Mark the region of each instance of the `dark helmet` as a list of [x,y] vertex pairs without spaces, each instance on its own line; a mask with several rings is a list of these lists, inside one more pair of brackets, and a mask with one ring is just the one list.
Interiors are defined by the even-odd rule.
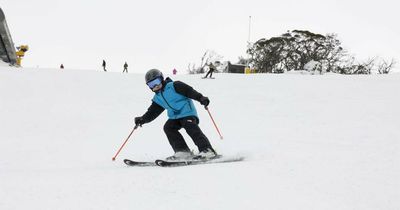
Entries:
[[152,69],[148,71],[147,72],[145,75],[145,79],[146,83],[147,83],[157,78],[160,78],[161,80],[165,80],[164,79],[163,75],[161,71],[157,69]]

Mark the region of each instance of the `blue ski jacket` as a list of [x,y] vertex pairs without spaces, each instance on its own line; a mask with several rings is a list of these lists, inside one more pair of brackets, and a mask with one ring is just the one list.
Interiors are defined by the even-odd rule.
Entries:
[[190,116],[195,116],[198,120],[198,115],[194,104],[192,99],[198,101],[204,96],[198,92],[188,85],[180,81],[173,81],[167,77],[163,83],[163,87],[161,91],[156,92],[152,100],[152,103],[145,114],[142,116],[145,122],[146,123],[150,122],[156,118],[165,110],[167,110],[169,119],[178,119]]
[[194,116],[198,117],[197,112],[192,100],[189,98],[181,94],[177,93],[173,84],[175,83],[171,82],[168,82],[162,91],[157,92],[153,98],[153,101],[162,107],[167,110],[169,119],[177,119],[189,116]]

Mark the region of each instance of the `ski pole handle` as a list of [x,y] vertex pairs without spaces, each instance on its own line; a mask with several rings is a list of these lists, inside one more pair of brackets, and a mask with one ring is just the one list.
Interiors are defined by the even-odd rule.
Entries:
[[135,126],[128,136],[125,141],[119,149],[115,155],[112,159],[112,161],[116,161],[115,160],[118,155],[129,139],[134,131],[138,128],[139,125],[137,123]]
[[219,135],[221,140],[223,139],[223,137],[220,132],[211,114],[208,107],[205,107],[205,108],[207,111],[216,129]]

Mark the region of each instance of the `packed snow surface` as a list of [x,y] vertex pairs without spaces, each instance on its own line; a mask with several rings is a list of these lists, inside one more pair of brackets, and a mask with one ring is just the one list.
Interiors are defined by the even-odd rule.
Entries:
[[[226,156],[245,156],[242,162],[201,165],[173,168],[149,167],[128,167],[121,161],[125,158],[150,161],[171,155],[172,151],[163,132],[163,125],[167,118],[165,112],[154,121],[136,130],[115,161],[111,160],[134,126],[133,118],[143,114],[151,103],[152,93],[144,83],[144,75],[88,71],[48,69],[18,69],[2,66],[0,73],[0,210],[38,209],[45,210],[82,209],[155,210],[159,209],[184,210],[188,209],[239,210],[281,209],[310,210],[348,210],[352,209],[373,210],[400,210],[400,97],[400,74],[355,76],[330,74],[318,75],[284,74],[280,75],[264,74],[245,75],[237,74],[215,74],[216,79],[200,79],[202,75],[184,75],[170,76],[174,80],[181,80],[211,99],[209,109],[225,139],[220,140],[208,114],[199,103],[195,102],[200,118],[200,126],[211,141],[217,151]],[[196,149],[189,137],[182,131],[192,149]]]

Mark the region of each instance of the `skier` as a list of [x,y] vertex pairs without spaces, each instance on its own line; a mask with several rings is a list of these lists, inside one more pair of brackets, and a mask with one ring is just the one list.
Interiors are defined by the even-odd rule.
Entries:
[[60,66],[60,69],[64,69],[64,65],[62,63]]
[[128,65],[126,61],[125,64],[122,66],[124,67],[123,74],[124,72],[128,73]]
[[107,61],[103,60],[102,65],[104,71],[106,72],[107,71],[106,68],[106,62]]
[[216,69],[216,68],[211,62],[207,65],[209,66],[209,70],[206,75],[206,76],[202,78],[207,78],[209,74],[211,79],[212,78],[212,74]]
[[[180,81],[173,81],[169,78],[164,79],[162,72],[157,69],[151,69],[146,73],[145,78],[146,83],[148,86],[155,94],[152,100],[152,103],[145,114],[139,117],[135,117],[135,124],[141,126],[154,120],[166,109],[168,113],[168,119],[164,126],[164,131],[175,154],[165,159],[170,160],[204,159],[211,159],[217,156],[217,154],[211,145],[208,139],[197,124],[199,124],[199,120],[196,109],[193,103],[192,99],[198,101],[207,108],[210,102],[210,100],[195,90],[190,86]],[[184,128],[198,148],[199,152],[198,155],[194,155],[187,145],[183,137],[179,132],[180,128]]]

